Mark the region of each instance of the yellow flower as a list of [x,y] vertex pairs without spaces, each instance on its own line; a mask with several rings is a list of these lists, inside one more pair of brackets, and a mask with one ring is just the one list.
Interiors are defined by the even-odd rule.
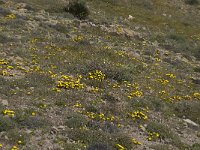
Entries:
[[15,116],[15,112],[13,110],[9,110],[7,109],[3,111],[4,116],[5,115],[8,115],[10,117],[14,117]]
[[14,146],[10,149],[13,150],[18,150],[20,149],[16,146]]
[[31,115],[34,116],[37,114],[34,112],[32,112]]
[[118,149],[119,150],[126,150],[126,148],[125,148],[121,145],[120,144],[116,144],[116,146]]
[[132,140],[134,144],[139,145],[143,144],[142,143],[138,141],[134,138]]
[[199,99],[200,99],[200,93],[196,92],[192,95],[196,98]]
[[16,19],[16,15],[14,14],[10,14],[5,17],[7,19]]
[[153,138],[149,137],[148,140],[151,141],[152,139]]
[[143,96],[143,92],[141,91],[136,91],[134,92],[135,91],[131,92],[129,96],[127,97],[129,98],[138,97],[142,97]]

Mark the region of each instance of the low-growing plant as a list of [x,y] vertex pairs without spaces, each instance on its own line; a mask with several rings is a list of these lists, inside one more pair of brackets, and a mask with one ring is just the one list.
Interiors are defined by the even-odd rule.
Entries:
[[18,143],[22,145],[24,145],[28,142],[30,137],[27,133],[21,132],[20,131],[16,129],[11,129],[13,130],[10,130],[7,134],[8,137],[10,142],[14,144]]
[[86,125],[87,122],[86,118],[80,115],[78,115],[69,117],[68,118],[65,123],[69,128],[79,128],[85,125]]
[[73,1],[69,3],[69,4],[65,9],[65,11],[70,13],[74,15],[76,17],[80,19],[85,19],[87,18],[89,14],[89,10],[86,5],[84,1],[76,0],[77,1]]
[[194,5],[199,3],[199,1],[197,0],[185,0],[185,3],[190,5]]
[[95,106],[91,105],[87,106],[86,107],[86,111],[89,112],[94,112],[94,113],[98,112],[98,110]]
[[36,129],[45,127],[45,128],[49,127],[50,124],[49,124],[47,120],[39,116],[30,116],[30,114],[18,113],[15,118],[15,120],[19,126],[21,128]]
[[113,102],[117,102],[119,100],[113,96],[113,95],[109,93],[106,93],[101,97],[107,101],[112,103]]
[[5,131],[7,131],[14,128],[15,126],[16,128],[16,125],[13,119],[12,121],[12,118],[9,118],[1,116],[0,117],[0,132]]
[[116,125],[113,124],[109,122],[105,122],[102,128],[103,130],[104,131],[110,133],[118,133],[119,131],[119,130]]
[[196,143],[192,145],[191,150],[199,150],[200,148],[200,143]]
[[200,67],[197,67],[193,69],[195,73],[196,72],[199,72],[200,74]]

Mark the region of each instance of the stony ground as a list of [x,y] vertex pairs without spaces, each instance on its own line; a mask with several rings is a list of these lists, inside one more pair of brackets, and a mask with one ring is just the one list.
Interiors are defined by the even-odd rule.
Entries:
[[85,1],[90,13],[87,19],[81,20],[64,11],[64,7],[68,5],[68,1],[40,0],[0,0],[0,125],[0,149],[9,150],[89,150],[200,150],[200,144],[200,33],[200,4],[191,5],[182,0],[171,1],[167,0],[133,0],[91,0]]

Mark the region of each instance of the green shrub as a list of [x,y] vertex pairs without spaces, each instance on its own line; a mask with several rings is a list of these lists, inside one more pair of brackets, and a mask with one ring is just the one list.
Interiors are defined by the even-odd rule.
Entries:
[[193,69],[195,73],[196,72],[199,72],[200,74],[200,67],[197,67]]
[[196,143],[192,145],[191,150],[199,150],[200,148],[200,144],[198,143]]
[[109,102],[114,103],[112,102],[117,102],[119,100],[112,95],[113,94],[107,93],[105,94],[101,97]]
[[14,128],[16,125],[14,122],[14,121],[11,120],[11,118],[8,118],[0,116],[0,132],[5,131],[7,131]]
[[70,128],[79,128],[85,125],[86,125],[87,121],[84,117],[80,116],[81,117],[74,117],[70,118],[66,121],[66,125]]
[[70,128],[79,128],[87,124],[87,120],[83,115],[73,112],[74,113],[67,114],[65,124]]
[[199,3],[199,1],[197,0],[185,0],[185,3],[190,5],[194,5]]
[[30,116],[26,114],[20,113],[16,116],[15,120],[20,127],[23,128],[34,129],[41,128],[45,127],[45,128],[49,126],[49,123],[44,119],[39,116]]
[[22,143],[22,145],[24,145],[29,141],[30,137],[31,136],[26,133],[19,131],[17,130],[19,129],[13,129],[11,130],[7,133],[9,141],[14,144],[18,142],[19,141],[23,142]]
[[104,132],[113,133],[118,133],[119,131],[119,130],[116,125],[113,124],[109,122],[105,122],[102,128]]
[[77,1],[70,2],[69,4],[65,9],[65,11],[70,13],[76,17],[82,20],[82,19],[86,19],[87,18],[89,14],[89,10],[86,6],[86,4],[82,1],[77,0]]

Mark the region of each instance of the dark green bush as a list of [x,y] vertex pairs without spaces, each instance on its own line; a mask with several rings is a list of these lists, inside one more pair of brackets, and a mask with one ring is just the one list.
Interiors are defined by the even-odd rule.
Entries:
[[82,115],[75,113],[70,113],[72,114],[68,114],[66,117],[66,120],[65,124],[70,128],[79,128],[87,124],[87,119]]
[[75,0],[77,1],[70,2],[69,4],[65,9],[65,11],[70,13],[76,17],[82,20],[82,19],[86,19],[87,18],[89,14],[89,10],[86,5],[83,1]]
[[199,150],[200,148],[200,144],[199,143],[195,143],[194,145],[193,143],[191,150]]
[[199,3],[199,1],[197,0],[185,0],[185,3],[190,5],[194,5]]

